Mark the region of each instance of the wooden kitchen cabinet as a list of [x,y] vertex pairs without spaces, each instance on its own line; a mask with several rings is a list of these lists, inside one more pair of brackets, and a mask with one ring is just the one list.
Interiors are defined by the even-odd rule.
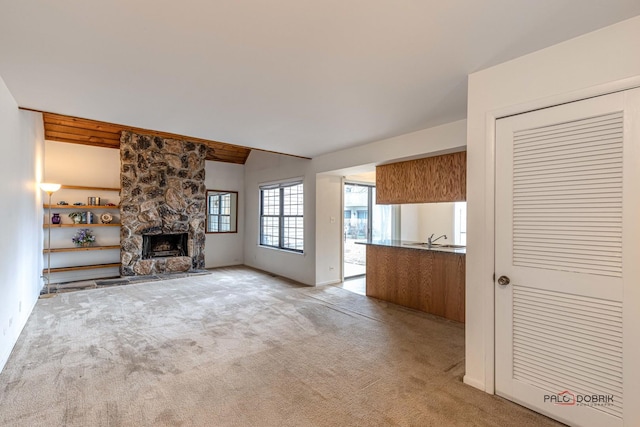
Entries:
[[465,322],[465,254],[449,253],[427,250],[371,245],[367,245],[366,262],[366,295],[372,297],[460,322]]
[[466,201],[466,151],[455,153],[383,165],[376,167],[376,204],[394,204]]

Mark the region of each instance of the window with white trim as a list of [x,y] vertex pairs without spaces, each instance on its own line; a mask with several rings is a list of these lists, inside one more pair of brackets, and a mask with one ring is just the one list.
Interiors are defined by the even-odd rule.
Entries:
[[302,181],[291,182],[261,186],[260,191],[260,245],[298,252],[303,252],[304,247],[303,186]]

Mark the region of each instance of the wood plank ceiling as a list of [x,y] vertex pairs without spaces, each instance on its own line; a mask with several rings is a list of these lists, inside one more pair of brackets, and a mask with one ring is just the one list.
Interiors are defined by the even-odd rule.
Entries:
[[244,164],[252,149],[246,147],[209,140],[181,135],[132,127],[56,114],[43,112],[45,139],[49,140],[102,147],[119,149],[121,132],[130,131],[139,134],[153,135],[167,138],[184,140],[203,144],[207,146],[207,160],[239,164]]

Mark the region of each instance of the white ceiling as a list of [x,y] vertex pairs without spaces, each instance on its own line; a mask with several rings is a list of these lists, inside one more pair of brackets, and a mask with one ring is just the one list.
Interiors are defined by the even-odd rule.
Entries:
[[211,0],[112,0],[99,2],[82,0],[0,0],[0,74],[21,107],[181,134],[310,157],[460,119],[466,116],[466,76],[470,73],[639,14],[640,0]]

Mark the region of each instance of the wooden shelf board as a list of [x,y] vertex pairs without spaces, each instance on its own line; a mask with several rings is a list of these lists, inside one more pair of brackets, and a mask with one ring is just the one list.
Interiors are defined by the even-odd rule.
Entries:
[[[50,253],[67,252],[91,251],[100,250],[109,250],[120,249],[120,245],[112,245],[108,246],[95,246],[83,247],[61,248],[52,248]],[[42,253],[46,253],[49,251],[45,248]]]
[[[115,268],[120,267],[121,263],[113,263],[109,264],[100,264],[81,266],[65,267],[51,268],[51,273],[86,270],[96,269],[109,268]],[[47,274],[47,269],[43,269],[43,274]]]
[[61,189],[85,190],[106,191],[120,191],[120,188],[106,187],[99,187],[83,186],[67,185],[63,185],[62,184]]
[[119,210],[119,206],[94,205],[52,205],[44,204],[43,207],[47,209],[50,207],[52,209],[96,209],[115,210]]
[[100,224],[91,224],[81,223],[79,224],[51,224],[53,225],[45,224],[44,223],[43,228],[48,228],[49,226],[52,228],[70,227],[77,228],[103,227],[114,227],[122,225],[120,223]]

